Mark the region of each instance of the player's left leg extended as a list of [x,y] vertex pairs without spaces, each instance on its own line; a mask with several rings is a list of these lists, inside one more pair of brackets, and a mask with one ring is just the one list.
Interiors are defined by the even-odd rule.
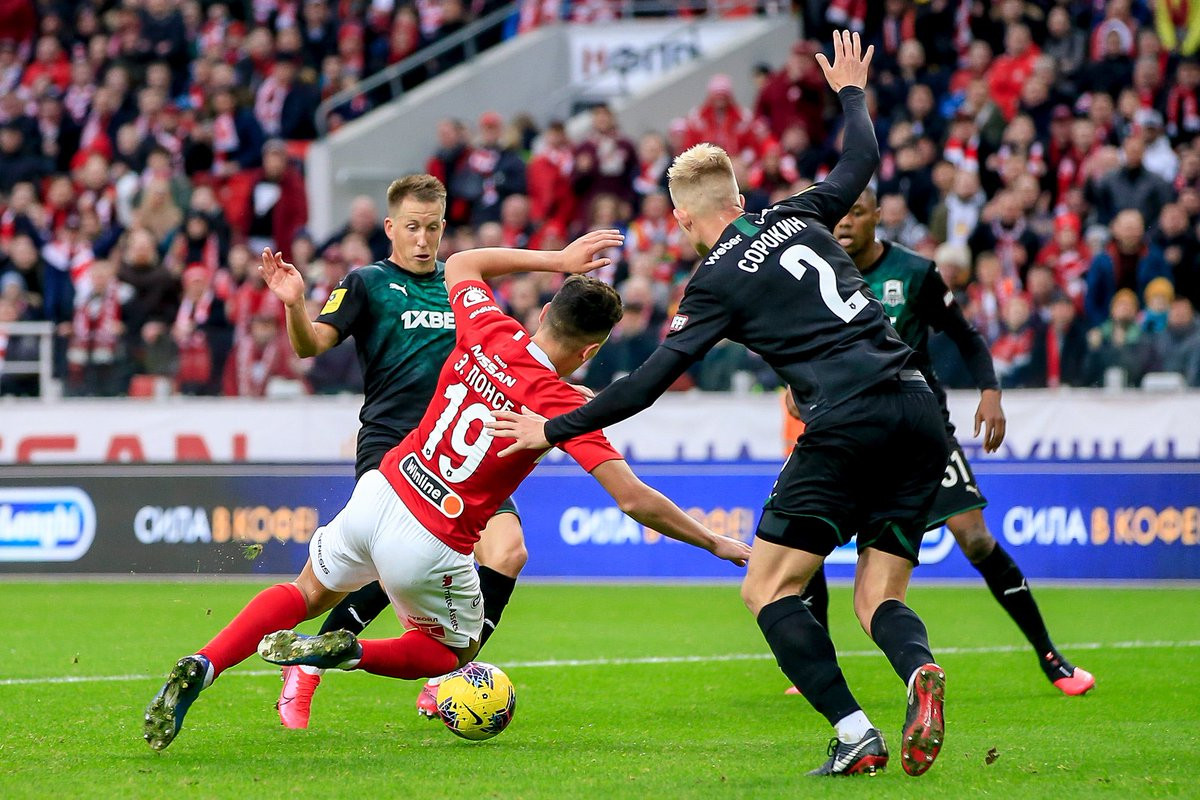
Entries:
[[970,563],[979,571],[996,600],[1015,622],[1037,653],[1042,670],[1056,688],[1068,695],[1081,695],[1094,687],[1095,679],[1090,673],[1073,665],[1058,650],[1053,643],[1027,581],[1019,567],[988,530],[981,509],[974,509],[948,518],[946,524]]
[[[484,618],[479,647],[483,647],[495,630],[515,588],[517,579],[528,559],[520,517],[514,501],[510,498],[504,502],[488,523],[475,547],[474,554],[478,567],[478,573],[484,613]],[[415,702],[418,714],[430,719],[438,719],[437,688],[441,676],[425,682]]]
[[206,688],[224,671],[252,655],[260,639],[271,632],[295,626],[300,622],[323,613],[339,601],[344,593],[330,590],[317,581],[309,562],[295,582],[274,585],[257,594],[231,622],[197,653],[179,660],[170,672],[166,682],[147,707],[144,720],[144,738],[154,750],[162,750],[170,744],[182,728],[185,715],[202,690]]
[[[826,718],[837,732],[830,745],[830,760],[809,774],[826,775],[873,774],[887,765],[888,753],[882,735],[871,723],[850,691],[837,661],[836,652],[826,629],[820,625],[801,600],[800,593],[821,565],[824,556],[769,541],[761,537],[756,539],[742,588],[743,601],[756,619],[781,669],[814,708]],[[798,541],[824,537],[828,534],[823,529],[810,536],[807,531],[828,527],[829,522],[813,517],[801,517],[786,521],[777,538],[781,541]]]

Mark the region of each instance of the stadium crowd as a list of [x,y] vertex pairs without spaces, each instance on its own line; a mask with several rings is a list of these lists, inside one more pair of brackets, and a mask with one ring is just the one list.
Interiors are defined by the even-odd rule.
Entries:
[[[449,203],[442,255],[477,245],[557,247],[590,227],[621,227],[627,243],[606,276],[624,297],[626,316],[581,380],[596,388],[639,365],[657,345],[694,263],[675,227],[664,178],[672,154],[700,140],[718,143],[732,154],[749,210],[761,209],[824,177],[839,150],[837,106],[812,57],[831,25],[861,29],[877,47],[869,99],[884,157],[878,177],[880,235],[932,257],[970,319],[986,334],[1004,387],[1136,385],[1150,372],[1174,372],[1200,387],[1200,3],[1188,0],[998,0],[994,3],[837,0],[798,4],[808,36],[777,62],[755,68],[756,96],[736,97],[729,76],[714,75],[691,115],[652,131],[626,132],[606,106],[591,111],[591,132],[574,142],[562,124],[488,111],[473,120],[441,120],[427,169],[448,185]],[[341,229],[320,241],[310,235],[301,158],[320,100],[502,4],[464,1],[259,0],[249,4],[163,0],[0,1],[0,320],[49,320],[57,331],[56,368],[69,394],[145,393],[163,382],[186,394],[261,395],[280,381],[298,391],[335,392],[362,388],[353,350],[345,345],[309,362],[294,358],[282,329],[282,311],[254,269],[262,247],[278,248],[306,274],[314,313],[346,271],[390,252],[376,198],[356,198]],[[677,388],[742,389],[775,384],[768,367],[728,342],[683,378]],[[524,2],[518,28],[553,18],[602,19],[618,12],[619,2]],[[553,278],[529,275],[497,287],[511,313],[533,325]],[[949,386],[970,385],[952,345],[934,338],[935,364]],[[35,345],[28,337],[0,335],[0,359],[25,360]],[[37,393],[36,377],[0,376],[0,393]],[[366,98],[334,110],[335,122],[370,110]]]

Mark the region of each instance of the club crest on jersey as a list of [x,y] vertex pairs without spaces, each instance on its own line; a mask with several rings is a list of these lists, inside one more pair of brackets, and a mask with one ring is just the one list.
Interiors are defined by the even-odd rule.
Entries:
[[673,318],[669,326],[669,332],[677,332],[682,330],[686,325],[689,319],[688,315],[677,314]]
[[401,461],[400,472],[419,494],[427,500],[449,519],[458,518],[464,509],[464,503],[461,497],[454,492],[437,476],[426,469],[414,454],[410,453]]
[[905,304],[904,285],[902,280],[886,280],[883,286],[883,296],[881,300],[884,305],[893,307]]
[[487,293],[478,287],[471,287],[467,289],[462,302],[464,308],[470,308],[485,302],[489,301],[489,297]]

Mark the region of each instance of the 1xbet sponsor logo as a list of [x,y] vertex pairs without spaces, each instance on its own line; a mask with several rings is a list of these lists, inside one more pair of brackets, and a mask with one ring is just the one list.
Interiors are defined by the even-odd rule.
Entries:
[[433,329],[444,329],[451,330],[455,329],[455,321],[452,311],[404,310],[402,314],[403,325],[406,330],[422,328]]
[[90,497],[77,487],[31,487],[0,489],[0,561],[22,562],[76,561],[86,554],[94,540],[96,525],[96,512]]

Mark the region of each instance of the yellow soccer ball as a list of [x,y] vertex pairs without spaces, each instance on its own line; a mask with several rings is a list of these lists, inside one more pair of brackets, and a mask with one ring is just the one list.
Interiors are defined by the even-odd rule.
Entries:
[[476,741],[490,739],[505,729],[511,722],[515,707],[515,690],[508,676],[497,667],[481,662],[473,662],[441,679],[437,692],[437,704],[440,717],[449,730],[460,737]]

